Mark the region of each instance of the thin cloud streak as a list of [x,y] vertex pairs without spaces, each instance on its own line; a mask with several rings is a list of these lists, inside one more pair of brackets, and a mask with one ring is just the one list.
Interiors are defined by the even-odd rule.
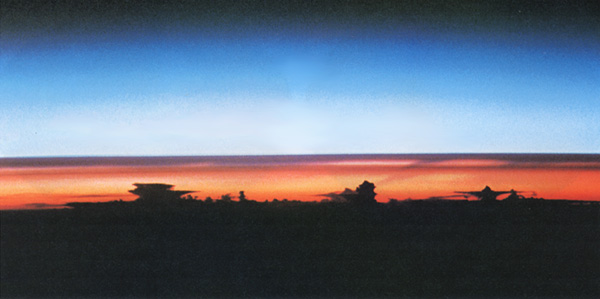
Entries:
[[512,165],[525,166],[541,165],[543,167],[579,167],[588,168],[600,167],[600,155],[594,154],[349,154],[347,155],[271,155],[211,156],[168,156],[146,157],[72,157],[24,158],[0,158],[0,169],[7,169],[61,167],[103,167],[117,167],[121,166],[132,167],[158,166],[204,167],[227,166],[240,167],[258,165],[262,166],[283,165],[397,165],[403,166],[407,165],[437,167],[483,167]]

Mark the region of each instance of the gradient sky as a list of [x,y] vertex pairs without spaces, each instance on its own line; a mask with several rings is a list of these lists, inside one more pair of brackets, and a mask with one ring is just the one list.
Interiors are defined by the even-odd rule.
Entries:
[[320,4],[306,1],[169,1],[168,5],[158,1],[21,1],[2,0],[0,24],[0,157],[49,156],[291,154],[341,153],[548,152],[600,153],[600,3],[596,1],[398,1],[391,2],[329,1]]

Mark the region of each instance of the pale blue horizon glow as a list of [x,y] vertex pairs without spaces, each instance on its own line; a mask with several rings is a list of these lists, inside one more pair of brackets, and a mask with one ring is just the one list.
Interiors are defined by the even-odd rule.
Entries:
[[2,46],[0,54],[0,157],[55,156],[218,155],[389,153],[600,153],[600,60],[597,43],[554,45],[546,40],[517,44],[493,39],[441,38],[424,35],[401,38],[362,37],[355,39],[309,39],[268,38],[230,39],[196,36],[184,40],[176,38],[132,39],[127,41],[73,42],[51,46],[27,45],[16,47]]

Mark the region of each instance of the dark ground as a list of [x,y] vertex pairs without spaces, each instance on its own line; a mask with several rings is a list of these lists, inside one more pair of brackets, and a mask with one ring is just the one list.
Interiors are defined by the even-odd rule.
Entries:
[[174,297],[197,296],[292,296],[348,296],[371,297],[402,296],[519,296],[600,297],[600,205],[577,206],[547,203],[528,205],[483,204],[479,202],[415,202],[357,207],[346,204],[264,204],[250,203],[197,204],[187,207],[141,210],[134,206],[66,210],[1,211],[1,297],[30,296],[97,296]]

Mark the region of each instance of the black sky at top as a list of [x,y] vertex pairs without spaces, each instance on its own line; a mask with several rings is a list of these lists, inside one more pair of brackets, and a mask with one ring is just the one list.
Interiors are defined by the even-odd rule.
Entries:
[[38,1],[2,0],[1,15],[1,40],[5,46],[40,42],[91,41],[193,34],[213,35],[219,37],[256,37],[278,35],[318,38],[376,36],[389,37],[409,31],[415,31],[436,34],[451,34],[500,38],[510,40],[523,35],[590,42],[597,46],[600,29],[600,1],[382,1],[140,1],[111,1],[103,0],[81,1]]

